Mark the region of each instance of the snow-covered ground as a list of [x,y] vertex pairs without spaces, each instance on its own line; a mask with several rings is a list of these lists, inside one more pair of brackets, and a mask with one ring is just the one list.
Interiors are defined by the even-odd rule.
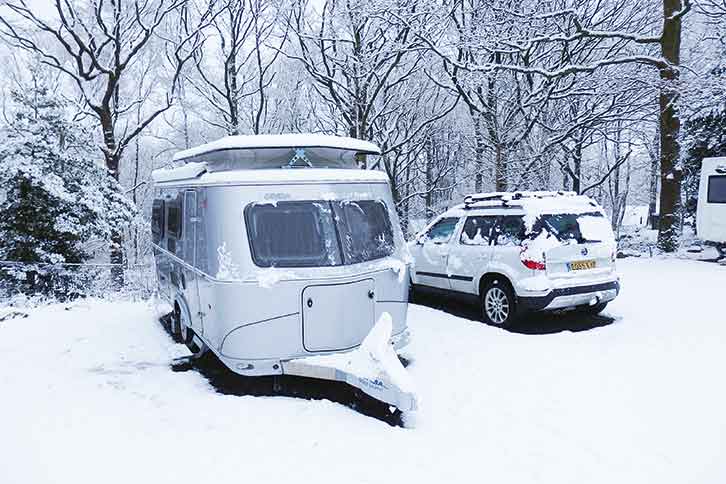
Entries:
[[614,323],[587,331],[532,335],[506,332],[423,306],[410,307],[410,324],[415,338],[407,350],[422,404],[413,429],[395,428],[334,403],[279,397],[243,397],[218,394],[197,371],[173,373],[168,362],[183,352],[153,319],[151,308],[142,303],[90,302],[32,310],[29,317],[0,321],[0,484],[68,483],[235,483],[239,482],[396,483],[442,482],[551,483],[726,483],[726,309],[726,267],[701,262],[652,259],[619,261],[624,288],[620,297],[607,310]]

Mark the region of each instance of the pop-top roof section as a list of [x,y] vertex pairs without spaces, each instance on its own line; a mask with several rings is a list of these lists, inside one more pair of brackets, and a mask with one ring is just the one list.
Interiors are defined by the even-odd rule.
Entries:
[[367,141],[352,138],[315,134],[283,134],[279,135],[249,135],[231,136],[177,153],[173,158],[175,162],[205,162],[210,172],[240,169],[308,168],[359,168],[367,155],[379,155],[381,150],[376,145]]

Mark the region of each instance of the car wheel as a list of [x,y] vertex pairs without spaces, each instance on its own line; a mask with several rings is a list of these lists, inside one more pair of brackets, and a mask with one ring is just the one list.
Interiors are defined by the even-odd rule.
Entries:
[[593,305],[588,306],[584,306],[579,309],[580,312],[585,314],[594,316],[600,314],[606,307],[608,303],[604,302]]
[[509,327],[516,321],[516,304],[514,294],[510,286],[497,280],[492,280],[484,289],[481,296],[481,303],[483,320],[488,324],[501,327]]

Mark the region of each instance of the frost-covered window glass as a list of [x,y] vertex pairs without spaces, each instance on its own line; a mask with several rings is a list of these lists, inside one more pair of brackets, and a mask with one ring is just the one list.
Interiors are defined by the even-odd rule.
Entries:
[[708,179],[708,190],[707,203],[726,203],[726,175],[721,176],[710,176]]
[[330,202],[299,201],[262,204],[252,204],[244,211],[250,245],[255,265],[262,267],[315,267],[341,265],[341,258]]
[[182,214],[182,207],[181,198],[177,197],[167,203],[167,249],[171,252],[177,254],[177,241],[181,236],[182,226],[182,222],[181,218]]
[[178,239],[181,235],[181,204],[179,200],[175,200],[168,204],[167,228],[170,236]]
[[454,231],[459,220],[459,217],[448,217],[440,220],[430,228],[426,234],[426,238],[430,241],[437,244],[443,244],[448,242]]
[[353,264],[378,259],[391,255],[395,248],[393,233],[386,206],[380,201],[365,200],[367,201],[345,201],[333,203],[336,215],[336,220],[342,246],[345,264]]
[[163,238],[164,234],[164,226],[165,222],[164,219],[165,205],[163,200],[158,199],[153,201],[152,210],[152,227],[151,227],[153,238],[153,242],[158,244],[159,241]]
[[494,228],[493,234],[493,238],[497,246],[519,246],[526,236],[526,231],[523,216],[519,215],[508,215],[500,217],[499,221]]
[[467,217],[467,218],[462,231],[460,242],[465,245],[489,245],[491,240],[491,231],[496,221],[496,217],[490,216],[476,216],[472,217]]
[[540,216],[533,228],[533,235],[536,236],[544,229],[554,236],[559,240],[563,242],[574,241],[579,243],[594,242],[601,242],[612,237],[612,230],[608,221],[600,212],[590,212],[579,214],[545,214]]

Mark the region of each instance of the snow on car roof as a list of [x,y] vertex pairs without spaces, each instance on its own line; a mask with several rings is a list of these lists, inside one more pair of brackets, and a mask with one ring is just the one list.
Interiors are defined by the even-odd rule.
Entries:
[[520,192],[497,192],[476,194],[465,196],[465,202],[449,209],[445,215],[456,216],[461,216],[465,213],[470,214],[475,211],[486,211],[490,213],[492,209],[507,210],[517,210],[529,213],[583,213],[603,210],[597,202],[585,195],[578,195],[573,192],[522,191]]
[[225,137],[218,140],[179,152],[173,157],[174,162],[221,150],[242,149],[289,148],[331,148],[369,154],[380,154],[381,150],[378,146],[370,142],[353,138],[318,134],[303,133],[299,134],[242,135]]
[[282,184],[343,182],[348,183],[387,183],[389,179],[385,172],[377,170],[362,170],[318,168],[284,169],[235,170],[216,172],[205,172],[203,163],[190,163],[179,168],[152,171],[152,177],[155,183],[174,182],[183,182],[187,184],[206,185]]

